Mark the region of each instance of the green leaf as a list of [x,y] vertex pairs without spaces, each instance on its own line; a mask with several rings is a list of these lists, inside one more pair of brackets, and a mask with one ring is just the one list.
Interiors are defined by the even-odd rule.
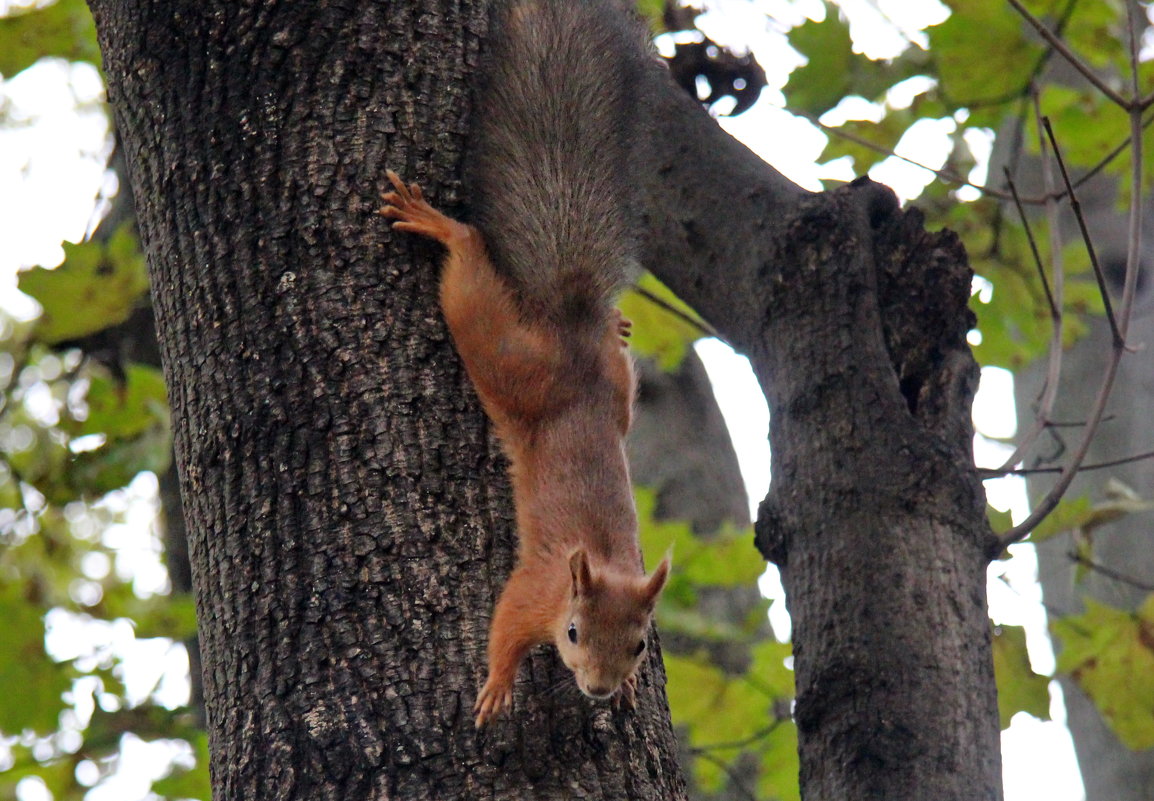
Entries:
[[993,661],[998,693],[999,716],[1002,729],[1008,728],[1014,714],[1024,711],[1042,720],[1049,720],[1049,678],[1035,673],[1030,666],[1024,627],[1001,625],[994,628],[993,649]]
[[[818,160],[824,163],[847,155],[853,158],[855,174],[864,175],[874,166],[890,156],[905,133],[917,119],[909,110],[891,110],[878,122],[863,120],[851,120],[827,132],[829,139]],[[870,142],[875,148],[861,143]]]
[[776,700],[791,700],[795,694],[795,678],[793,670],[786,666],[792,658],[792,645],[788,643],[780,643],[773,639],[767,639],[751,648],[752,661],[748,672],[765,692]]
[[63,758],[39,761],[33,756],[33,749],[17,743],[11,746],[14,765],[0,773],[0,798],[7,800],[20,798],[15,789],[23,779],[33,777],[40,779],[51,794],[51,798],[72,801],[83,799],[86,788],[81,787],[75,777],[75,759]]
[[153,783],[151,791],[166,798],[196,799],[207,801],[211,798],[211,787],[208,767],[209,759],[207,736],[203,733],[199,733],[189,741],[194,750],[196,763],[191,769],[176,768],[169,776]]
[[38,9],[26,10],[0,19],[0,76],[10,78],[43,57],[53,56],[72,61],[87,61],[96,65],[101,64],[93,19],[84,0],[59,0],[55,3]]
[[687,521],[660,521],[655,518],[656,496],[650,489],[638,487],[635,491],[639,519],[640,535],[643,552],[654,556],[672,549],[674,577],[699,585],[732,587],[755,582],[765,570],[765,562],[754,546],[752,529],[724,528],[708,538],[696,537]]
[[1030,542],[1042,542],[1063,531],[1077,530],[1083,539],[1089,540],[1098,528],[1129,515],[1154,509],[1154,501],[1140,497],[1129,487],[1116,479],[1110,479],[1103,488],[1105,499],[1095,503],[1087,496],[1063,500],[1056,508],[1030,535]]
[[928,29],[931,56],[937,66],[943,92],[958,106],[980,105],[995,100],[1007,100],[1019,95],[1025,88],[1043,49],[1035,40],[1027,36],[1021,19],[1001,0],[947,0],[946,4],[951,10],[951,16],[941,24]]
[[1151,594],[1136,613],[1104,605],[1087,596],[1085,614],[1051,621],[1051,629],[1063,644],[1057,660],[1058,669],[1070,675],[1094,702],[1110,727],[1124,745],[1133,750],[1154,748],[1154,594]]
[[691,749],[695,752],[694,772],[700,786],[707,792],[715,792],[722,788],[725,775],[720,764],[728,764],[740,754],[743,748],[760,748],[761,735],[766,736],[783,723],[773,721],[774,698],[754,681],[743,677],[730,677],[702,656],[685,656],[665,653],[665,666],[668,679],[667,689],[674,725],[687,727]]
[[[1091,87],[1077,88],[1048,83],[1041,91],[1039,101],[1042,115],[1050,118],[1052,128],[1063,158],[1069,167],[1088,167],[1096,165],[1104,156],[1129,136],[1129,121],[1127,115],[1099,92]],[[1039,139],[1035,116],[1029,115],[1022,138],[1032,153],[1038,153]],[[1128,164],[1124,153],[1122,158],[1116,161],[1115,166]]]
[[37,268],[21,273],[17,288],[36,299],[44,309],[35,329],[36,338],[48,344],[63,342],[91,334],[127,320],[148,288],[144,259],[135,243],[130,223],[126,223],[106,242],[90,241],[79,244],[64,243],[65,262],[54,270]]
[[[637,284],[637,290],[630,289],[620,299],[619,306],[623,315],[633,322],[630,348],[639,354],[653,359],[664,372],[674,370],[682,361],[692,343],[703,336],[703,326],[694,324],[684,319],[697,320],[697,314],[651,274],[646,272]],[[661,304],[674,308],[680,315],[672,312]],[[653,297],[647,297],[640,292],[644,292]]]
[[112,439],[133,437],[159,424],[167,425],[169,415],[164,379],[160,370],[148,365],[133,363],[125,366],[123,382],[110,374],[106,369],[93,369],[89,371],[90,383],[86,398],[88,414],[75,433],[79,436],[101,433]]
[[71,687],[69,672],[49,657],[44,648],[45,631],[40,609],[21,595],[25,585],[7,581],[0,592],[0,662],[0,687],[8,688],[0,708],[0,732],[13,736],[30,729],[41,735],[55,731],[58,726],[58,716],[64,706],[60,696]]
[[847,96],[859,96],[871,101],[878,101],[889,88],[914,75],[924,72],[926,61],[925,54],[917,48],[909,48],[898,58],[887,61],[874,60],[854,51],[848,23],[842,19],[836,6],[826,3],[824,20],[820,22],[810,20],[788,32],[790,45],[807,59],[807,63],[792,72],[784,90],[789,110],[816,118],[836,106]]
[[986,508],[987,519],[992,531],[998,534],[1008,531],[1012,526],[1012,516],[1010,510],[1002,511],[998,510],[988,504]]
[[166,422],[159,422],[144,432],[131,438],[114,440],[95,450],[75,455],[69,474],[70,484],[74,491],[86,495],[99,495],[125,486],[142,471],[150,471],[159,475],[167,469],[171,458],[171,432]]
[[818,117],[837,105],[843,97],[853,93],[853,69],[856,61],[869,61],[853,54],[848,23],[841,19],[837,9],[827,3],[825,18],[821,23],[810,20],[789,32],[790,45],[807,59],[807,63],[791,73],[786,89],[787,107]]
[[185,640],[196,634],[197,630],[195,602],[191,595],[158,596],[142,601],[138,600],[131,610],[136,639],[163,637],[175,640]]
[[1049,539],[1057,534],[1077,528],[1090,511],[1091,503],[1089,496],[1081,496],[1072,498],[1064,498],[1058,505],[1030,534],[1029,541],[1039,543]]
[[637,0],[636,5],[638,14],[647,22],[649,30],[655,34],[663,32],[666,30],[664,23],[664,0]]
[[106,439],[100,447],[74,455],[69,468],[68,487],[70,491],[84,495],[97,495],[125,486],[139,473],[146,470],[160,474],[167,468],[171,458],[171,427],[163,376],[157,368],[133,363],[125,366],[123,382],[101,367],[91,367],[88,374],[90,383],[86,398],[88,418],[70,427],[75,437],[102,433]]
[[774,730],[768,734],[762,747],[760,765],[761,770],[758,782],[759,797],[781,801],[800,801],[799,770],[797,732],[795,724],[789,720],[782,720]]

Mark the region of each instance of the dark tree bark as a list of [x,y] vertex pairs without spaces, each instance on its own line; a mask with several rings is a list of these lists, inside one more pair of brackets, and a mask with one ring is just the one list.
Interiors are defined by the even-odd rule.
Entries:
[[[802,797],[818,799],[996,799],[1001,797],[999,734],[985,601],[985,571],[994,541],[985,521],[983,493],[972,463],[970,408],[978,370],[965,342],[971,274],[960,246],[950,234],[926,235],[917,212],[899,212],[889,191],[864,181],[822,196],[804,193],[712,127],[681,99],[654,89],[654,114],[667,122],[648,163],[647,265],[750,357],[771,406],[772,486],[758,519],[759,548],[781,567],[793,622]],[[745,222],[747,236],[736,231],[735,220]]]
[[[667,719],[657,648],[646,665],[637,711],[616,711],[548,690],[563,674],[551,652],[537,653],[523,670],[513,719],[478,737],[468,714],[483,672],[487,617],[511,562],[512,522],[502,463],[435,309],[435,248],[393,236],[374,214],[385,164],[424,184],[438,205],[455,212],[470,112],[467,85],[486,31],[486,4],[329,4],[294,6],[92,0],[118,125],[124,137],[149,261],[172,406],[201,629],[216,798],[679,798],[684,794]],[[762,551],[782,565],[794,620],[803,795],[815,799],[998,799],[998,733],[984,600],[984,568],[991,544],[967,440],[974,366],[964,345],[969,273],[953,240],[921,233],[919,221],[870,184],[818,197],[804,193],[730,141],[669,83],[655,75],[650,112],[663,122],[646,170],[647,264],[751,356],[773,408],[774,486],[759,523]]]
[[512,518],[504,466],[435,308],[436,249],[391,234],[376,210],[386,164],[421,182],[442,207],[455,208],[469,113],[467,85],[486,27],[486,3],[448,9],[437,3],[276,6],[210,2],[149,3],[93,1],[113,107],[124,141],[149,263],[173,415],[200,622],[215,798],[677,798],[683,794],[662,687],[658,648],[643,674],[636,712],[588,703],[573,693],[548,692],[564,671],[552,653],[542,649],[525,666],[513,718],[478,736],[469,710],[483,676],[488,616],[511,563]]

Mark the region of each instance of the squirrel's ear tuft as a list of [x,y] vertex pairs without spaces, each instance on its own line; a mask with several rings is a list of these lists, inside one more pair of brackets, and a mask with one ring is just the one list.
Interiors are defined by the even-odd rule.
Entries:
[[572,591],[573,597],[588,593],[592,583],[591,572],[587,555],[584,550],[578,549],[570,555],[569,562],[572,579]]
[[668,553],[650,575],[647,580],[644,589],[643,598],[651,611],[655,605],[657,599],[664,587],[668,578],[671,564],[669,555]]

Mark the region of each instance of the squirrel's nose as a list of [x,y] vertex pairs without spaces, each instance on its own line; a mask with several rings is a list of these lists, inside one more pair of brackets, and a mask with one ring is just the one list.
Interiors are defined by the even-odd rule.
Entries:
[[589,685],[586,690],[587,694],[595,698],[603,700],[611,696],[614,690],[613,687],[598,685]]

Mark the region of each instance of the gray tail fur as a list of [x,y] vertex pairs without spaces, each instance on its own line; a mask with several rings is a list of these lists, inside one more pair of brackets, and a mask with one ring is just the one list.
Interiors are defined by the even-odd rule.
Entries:
[[483,231],[494,265],[513,283],[527,315],[560,321],[601,320],[635,264],[631,165],[638,92],[647,54],[641,27],[611,0],[512,0],[498,3],[488,59],[474,107],[475,123],[469,174],[475,224]]

